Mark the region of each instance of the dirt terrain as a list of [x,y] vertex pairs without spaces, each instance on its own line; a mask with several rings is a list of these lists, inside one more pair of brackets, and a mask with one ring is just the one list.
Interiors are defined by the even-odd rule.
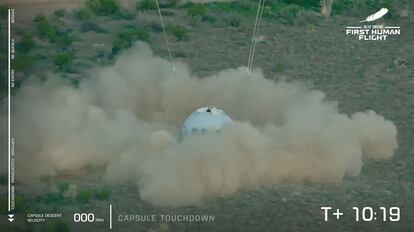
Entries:
[[[71,221],[73,212],[93,210],[95,214],[108,220],[109,214],[109,204],[113,204],[113,215],[140,214],[206,214],[215,215],[215,222],[172,222],[168,223],[152,222],[139,223],[135,222],[120,223],[115,220],[113,227],[115,231],[406,231],[413,231],[414,205],[414,96],[414,22],[412,18],[392,18],[380,22],[388,26],[401,26],[401,35],[391,37],[385,41],[360,41],[355,37],[345,35],[346,26],[354,26],[361,19],[350,16],[336,16],[328,20],[315,16],[314,21],[299,18],[291,25],[272,18],[265,18],[260,29],[262,40],[257,46],[257,52],[253,67],[262,69],[267,78],[278,80],[284,78],[289,81],[305,81],[327,94],[329,99],[336,100],[342,112],[350,114],[371,109],[395,123],[398,130],[399,149],[391,160],[365,162],[360,175],[335,184],[297,184],[287,183],[263,188],[249,189],[228,197],[221,197],[209,199],[199,206],[171,208],[153,206],[140,200],[137,187],[125,184],[111,186],[101,180],[99,173],[88,174],[83,177],[60,176],[44,183],[41,187],[57,191],[54,186],[64,180],[80,188],[98,189],[102,187],[111,189],[111,195],[105,200],[91,200],[84,204],[56,205],[43,203],[32,207],[39,209],[56,212],[65,211],[64,220],[69,222],[72,231],[95,231],[108,229],[108,223],[75,224]],[[203,77],[213,74],[220,70],[245,66],[247,62],[254,17],[234,12],[208,11],[217,21],[212,22],[190,19],[185,8],[166,9],[165,23],[179,24],[188,29],[188,39],[179,41],[169,34],[173,56],[177,59],[187,63],[198,76]],[[85,77],[84,71],[97,65],[107,65],[114,61],[110,58],[112,40],[117,34],[123,32],[127,25],[148,25],[159,20],[155,11],[135,12],[133,18],[98,18],[93,21],[103,29],[104,33],[94,31],[82,32],[80,28],[82,23],[69,13],[62,20],[66,27],[74,28],[77,37],[72,47],[76,53],[75,65],[76,71],[61,75],[74,80]],[[401,208],[401,220],[397,222],[354,222],[352,206],[364,207],[369,206],[376,208],[397,206]],[[17,73],[17,79],[23,81],[28,74],[40,75],[50,71],[54,72],[55,67],[46,57],[53,52],[54,45],[36,38],[39,47],[33,51],[36,57],[44,57],[29,71]],[[168,55],[161,32],[150,31],[150,46],[157,55],[167,59]],[[320,206],[330,206],[341,209],[347,216],[340,220],[324,221]],[[13,225],[6,223],[6,217],[2,214],[0,224],[11,231],[33,231],[27,224]],[[20,12],[39,12],[33,8],[20,8],[16,4],[16,19],[25,21],[37,14],[23,14]],[[35,31],[32,23],[16,23],[15,30]],[[16,215],[16,222],[25,221],[29,207]],[[48,7],[38,6],[50,14],[57,8],[53,3],[44,3]],[[68,5],[58,5],[67,8],[67,12],[78,7],[73,1],[67,1]],[[230,25],[226,22],[234,18],[240,20],[238,25]],[[27,202],[36,201],[34,197],[28,196]]]

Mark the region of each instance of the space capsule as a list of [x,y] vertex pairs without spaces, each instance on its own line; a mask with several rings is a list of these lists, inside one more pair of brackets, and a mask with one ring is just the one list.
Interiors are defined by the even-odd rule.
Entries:
[[181,141],[191,134],[203,133],[214,132],[216,133],[220,131],[225,124],[233,120],[223,111],[215,107],[207,106],[208,107],[203,107],[196,110],[188,116],[181,128],[179,137]]

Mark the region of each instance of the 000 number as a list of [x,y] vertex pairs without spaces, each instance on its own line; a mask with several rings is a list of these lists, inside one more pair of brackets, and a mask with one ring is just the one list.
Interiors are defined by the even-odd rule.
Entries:
[[94,222],[95,218],[94,214],[92,213],[75,213],[73,216],[74,223],[75,222]]

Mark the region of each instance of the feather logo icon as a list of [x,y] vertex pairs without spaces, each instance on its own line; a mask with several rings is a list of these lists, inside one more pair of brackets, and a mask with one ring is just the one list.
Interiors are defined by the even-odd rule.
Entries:
[[365,22],[371,22],[379,19],[388,13],[388,9],[386,8],[382,8],[382,9],[371,15],[366,18],[365,20],[361,21],[360,22],[360,23]]

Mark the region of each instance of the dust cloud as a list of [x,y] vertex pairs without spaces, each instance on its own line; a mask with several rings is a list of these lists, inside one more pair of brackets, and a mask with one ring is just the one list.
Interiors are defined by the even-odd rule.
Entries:
[[[201,78],[195,77],[185,63],[177,63],[177,72],[173,73],[168,61],[155,56],[146,44],[139,43],[119,56],[114,66],[93,69],[76,87],[52,73],[43,81],[31,79],[26,81],[14,97],[12,116],[16,150],[17,180],[23,183],[30,184],[42,177],[68,173],[75,175],[82,169],[104,170],[104,179],[112,183],[137,183],[141,199],[159,206],[179,206],[196,204],[209,197],[229,195],[243,189],[287,182],[299,183],[306,181],[317,183],[339,182],[345,177],[357,176],[360,172],[365,159],[389,159],[397,147],[397,130],[394,124],[372,111],[363,112],[347,115],[339,112],[336,102],[327,100],[324,93],[299,82],[275,81],[265,79],[260,70],[254,70],[250,79],[246,77],[245,68],[223,70],[212,76]],[[180,142],[177,138],[181,124],[192,111],[205,105],[214,105],[228,113],[234,121],[226,125],[220,133],[193,135]]]

